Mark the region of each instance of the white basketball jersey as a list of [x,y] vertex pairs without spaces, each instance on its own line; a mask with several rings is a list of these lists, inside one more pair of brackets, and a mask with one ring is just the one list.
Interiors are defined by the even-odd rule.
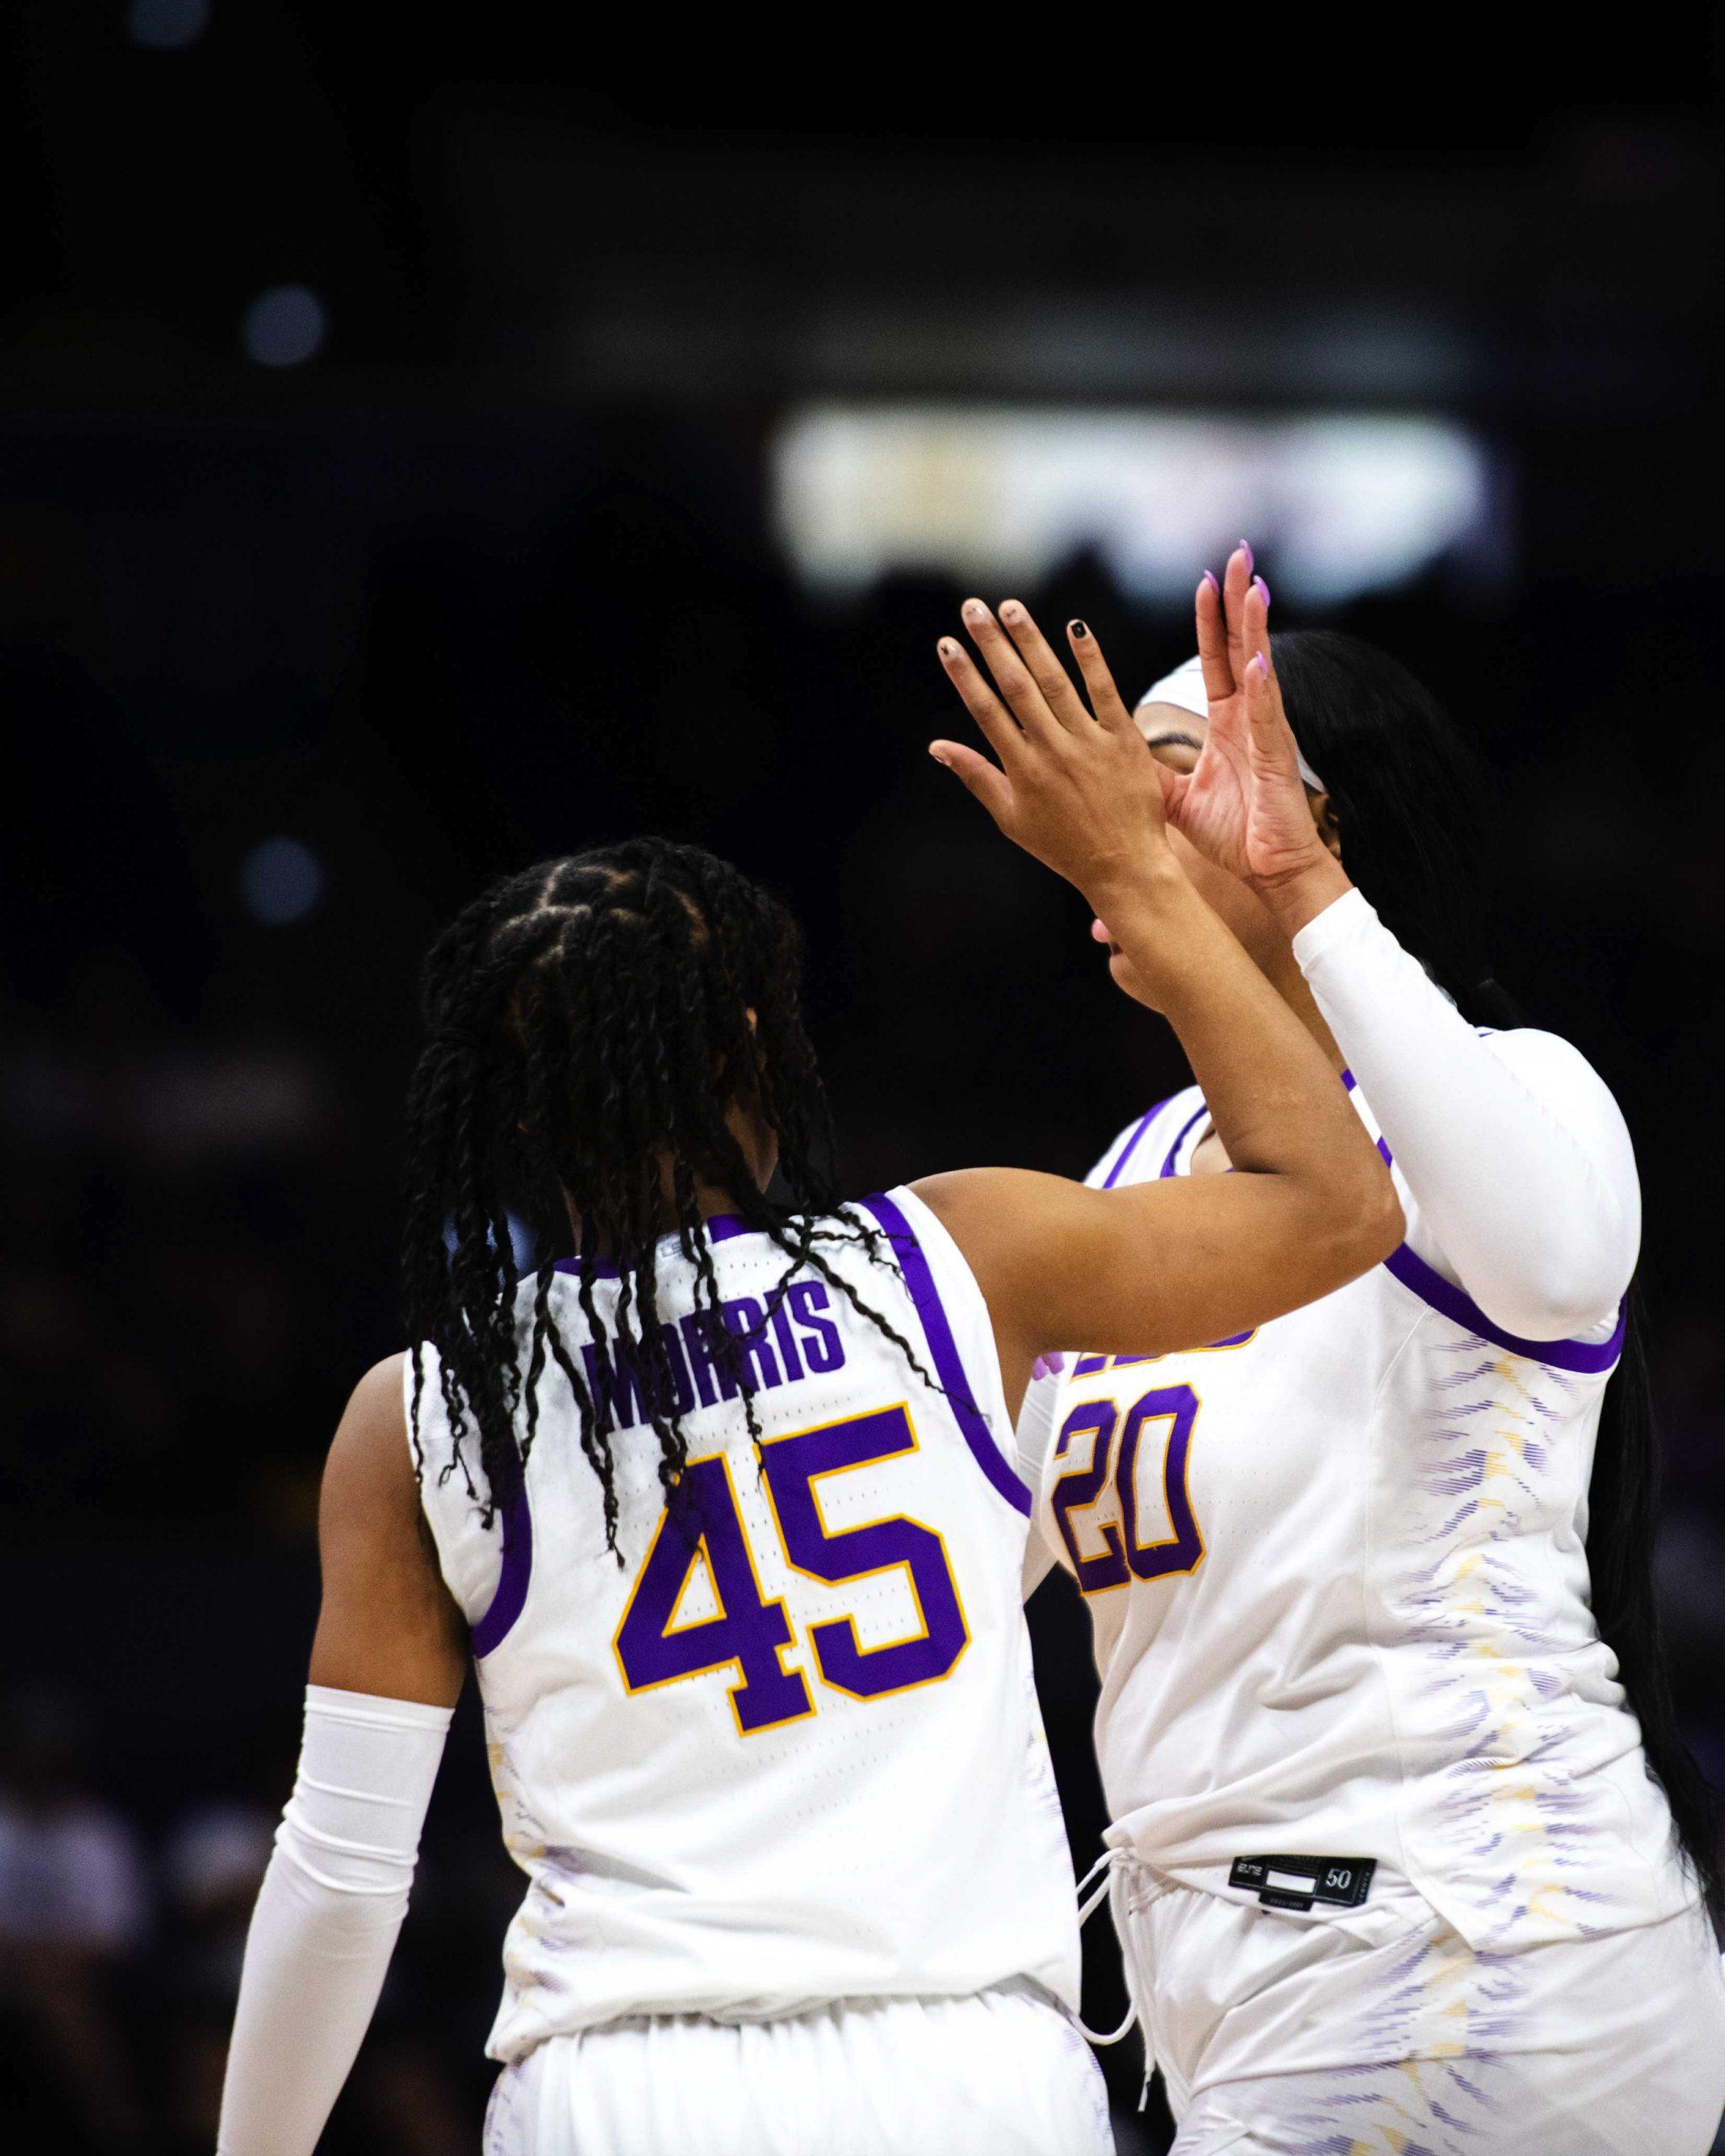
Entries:
[[[1585,1548],[1588,1490],[1602,1395],[1621,1338],[1535,1343],[1507,1334],[1406,1244],[1382,1266],[1327,1297],[1233,1340],[1154,1358],[1077,1357],[1032,1390],[1021,1425],[1021,1459],[1044,1461],[1038,1524],[1089,1603],[1102,1688],[1096,1730],[1114,1841],[1181,1882],[1322,1917],[1416,1888],[1474,1948],[1503,1950],[1648,1924],[1696,1898],[1674,1854],[1668,1806],[1642,1765],[1638,1730],[1591,1617]],[[1195,1087],[1161,1105],[1116,1140],[1090,1180],[1112,1185],[1185,1173],[1209,1118]],[[1411,1241],[1421,1235],[1418,1209],[1397,1173]]]
[[433,1367],[422,1392],[423,1499],[446,1582],[471,1624],[505,1844],[531,1882],[505,1945],[505,1993],[489,2052],[514,2060],[544,2038],[638,2015],[694,2014],[734,2020],[790,2015],[836,2000],[966,1994],[1017,1981],[1073,2004],[1079,1962],[1070,1860],[1032,1676],[1020,1582],[1032,1497],[1009,1463],[1011,1433],[987,1309],[965,1262],[932,1213],[902,1188],[858,1209],[880,1232],[881,1262],[852,1241],[822,1237],[820,1256],[911,1348],[922,1373],[833,1286],[734,1220],[707,1224],[725,1324],[745,1353],[761,1439],[760,1457],[675,1238],[659,1250],[659,1306],[689,1449],[686,1507],[669,1516],[636,1373],[614,1339],[615,1278],[590,1282],[604,1337],[595,1341],[570,1276],[553,1286],[555,1319],[608,1424],[619,1508],[617,1558],[606,1547],[600,1481],[584,1454],[574,1394],[553,1364],[543,1380],[521,1497],[489,1532],[458,1470]]

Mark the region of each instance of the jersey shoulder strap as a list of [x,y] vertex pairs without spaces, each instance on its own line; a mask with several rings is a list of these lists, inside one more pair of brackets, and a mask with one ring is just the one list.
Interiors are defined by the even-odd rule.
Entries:
[[1007,1502],[1028,1519],[1033,1508],[1032,1492],[1017,1471],[1013,1436],[989,1311],[980,1287],[956,1242],[932,1210],[905,1186],[862,1201],[861,1209],[884,1234],[916,1316],[927,1369],[959,1425],[959,1431],[985,1476]]
[[1119,1132],[1084,1179],[1091,1187],[1104,1188],[1154,1179],[1172,1171],[1172,1160],[1179,1141],[1193,1120],[1205,1111],[1201,1091],[1195,1084],[1156,1102]]
[[[432,1345],[423,1343],[406,1357],[403,1384],[408,1439],[414,1458],[423,1511],[433,1539],[445,1582],[471,1627],[480,1628],[503,1586],[504,1545],[512,1522],[500,1518],[488,1529],[483,1519],[488,1490],[479,1458],[477,1432],[470,1429],[457,1455],[442,1394],[440,1358]],[[415,1356],[422,1374],[416,1388]]]

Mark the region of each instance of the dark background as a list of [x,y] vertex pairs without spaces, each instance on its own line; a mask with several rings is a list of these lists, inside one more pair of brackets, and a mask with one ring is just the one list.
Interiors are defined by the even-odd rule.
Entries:
[[[1497,574],[1445,563],[1330,616],[1391,647],[1435,686],[1487,750],[1503,807],[1497,971],[1539,1022],[1577,1039],[1621,1092],[1640,1148],[1670,1492],[1659,1564],[1684,1707],[1697,1750],[1725,1774],[1725,1495],[1715,1023],[1722,941],[1719,481],[1709,426],[1720,340],[1720,38],[1710,11],[1678,7],[1508,51],[1502,19],[1393,15],[1279,38],[1259,24],[871,19],[549,27],[510,13],[143,0],[14,8],[0,140],[9,164],[0,324],[0,652],[8,838],[0,1091],[4,1577],[13,1618],[0,1785],[0,2087],[44,2148],[154,2152],[208,2148],[244,1916],[289,1779],[316,1588],[313,1519],[321,1453],[354,1379],[400,1342],[393,1310],[398,1102],[414,1046],[416,961],[440,922],[492,873],[598,838],[658,829],[726,851],[790,898],[809,934],[809,1001],[855,1188],[984,1160],[1081,1172],[1119,1124],[1180,1078],[1170,1041],[1108,986],[1076,898],[1002,845],[921,746],[955,723],[932,655],[964,590],[922,574],[823,597],[798,580],[769,514],[769,444],[783,414],[826,397],[1226,414],[1425,413],[1466,423],[1506,477]],[[427,2155],[474,2148],[501,1928],[513,1903],[467,1701],[384,2009],[325,2146]],[[1045,1702],[1081,1865],[1098,1833],[1085,1622],[1056,1587],[1035,1608]],[[1017,594],[1054,621],[1081,610],[1132,686],[1186,655],[1190,623],[1130,599],[1084,549]],[[259,365],[242,334],[258,294],[288,284],[318,294],[325,334],[303,364]],[[1161,2147],[1130,2045],[1107,2055],[1126,2149]],[[1091,2016],[1117,2009],[1112,1950],[1092,1937]],[[1277,533],[1253,534],[1274,588]]]

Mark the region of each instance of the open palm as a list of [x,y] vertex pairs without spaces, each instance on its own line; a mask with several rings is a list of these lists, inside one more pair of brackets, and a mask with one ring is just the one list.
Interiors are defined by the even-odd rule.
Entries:
[[1221,588],[1208,577],[1199,588],[1195,616],[1210,715],[1204,746],[1190,774],[1172,775],[1165,788],[1168,820],[1199,851],[1228,872],[1255,885],[1280,883],[1313,865],[1324,852],[1299,768],[1298,751],[1284,712],[1269,650],[1267,589],[1252,575],[1250,553],[1243,546],[1231,558]]

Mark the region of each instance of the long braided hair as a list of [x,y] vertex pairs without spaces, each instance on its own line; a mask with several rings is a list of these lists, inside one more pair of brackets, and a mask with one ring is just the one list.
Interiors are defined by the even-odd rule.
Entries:
[[[645,837],[542,863],[501,881],[467,907],[430,949],[422,999],[428,1036],[409,1088],[403,1296],[414,1371],[411,1424],[418,1472],[426,1470],[419,1427],[429,1342],[453,1444],[439,1478],[461,1472],[488,1528],[517,1492],[537,1425],[542,1379],[553,1360],[577,1402],[582,1448],[601,1485],[607,1545],[617,1553],[617,1498],[608,1417],[558,1322],[552,1291],[558,1257],[574,1241],[579,1305],[591,1337],[628,1361],[660,1449],[659,1477],[671,1503],[687,1456],[670,1342],[657,1305],[660,1241],[669,1234],[690,1266],[708,1350],[738,1392],[758,1446],[750,1344],[726,1324],[697,1182],[724,1191],[737,1214],[785,1253],[785,1271],[766,1303],[769,1322],[796,1273],[811,1267],[895,1343],[927,1383],[913,1348],[833,1269],[818,1246],[849,1241],[883,1260],[882,1238],[865,1215],[844,1209],[835,1180],[830,1117],[800,1011],[801,936],[786,909],[731,866],[695,846]],[[740,1104],[776,1139],[782,1202],[760,1188],[727,1116]],[[594,1293],[601,1262],[620,1283],[606,1326]],[[531,1257],[517,1254],[517,1220]]]

